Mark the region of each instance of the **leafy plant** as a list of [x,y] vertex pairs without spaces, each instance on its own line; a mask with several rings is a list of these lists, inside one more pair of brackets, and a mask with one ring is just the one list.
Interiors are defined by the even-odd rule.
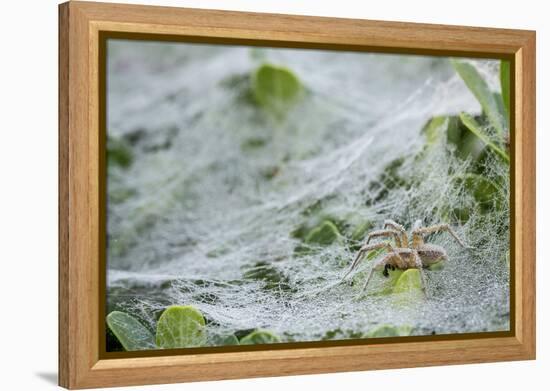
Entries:
[[241,339],[240,342],[241,345],[262,344],[268,344],[281,342],[279,337],[272,333],[268,331],[259,329],[254,331]]
[[445,134],[440,130],[448,128],[449,117],[443,116],[436,116],[431,119],[423,129],[422,132],[425,134],[427,145],[432,145],[439,141],[442,135]]
[[211,336],[210,339],[209,344],[212,346],[224,346],[239,345],[239,341],[238,339],[234,334],[218,335],[214,334],[216,335]]
[[501,90],[504,106],[507,112],[508,116],[508,121],[509,123],[510,107],[510,62],[506,60],[502,60],[500,64],[500,76]]
[[491,141],[489,137],[485,133],[485,132],[481,126],[473,117],[463,111],[460,115],[460,118],[465,126],[476,136],[485,144],[507,163],[509,163],[510,159],[507,153],[501,148]]
[[510,100],[510,77],[509,62],[505,61],[501,61],[500,68],[501,94],[493,93],[490,89],[487,83],[472,64],[461,60],[451,60],[452,65],[481,105],[484,114],[487,118],[490,124],[495,130],[496,141],[492,141],[491,137],[479,122],[473,117],[466,113],[460,113],[460,119],[467,129],[507,163],[509,163],[510,159],[503,146],[505,145],[509,126]]
[[504,136],[505,130],[508,126],[500,108],[504,105],[500,94],[495,95],[490,89],[487,83],[472,64],[461,60],[451,60],[452,65],[480,104],[484,113],[488,117],[489,121],[496,130],[500,137]]
[[156,346],[153,334],[135,318],[123,312],[117,311],[113,311],[107,316],[106,320],[107,324],[112,332],[116,337],[126,351],[154,349]]
[[322,224],[316,227],[309,232],[304,240],[308,244],[314,244],[326,246],[331,244],[335,241],[341,238],[341,234],[335,224],[331,221],[325,220]]
[[255,100],[261,106],[274,114],[278,117],[282,117],[286,112],[297,100],[301,94],[302,90],[302,86],[297,76],[291,70],[287,68],[266,63],[260,66],[252,75],[252,89]]
[[164,349],[175,348],[195,347],[205,345],[206,341],[205,321],[201,313],[192,306],[170,306],[162,314],[157,323],[156,342],[157,346]]
[[408,269],[401,274],[397,280],[393,288],[392,293],[396,294],[396,296],[392,298],[394,305],[406,307],[422,301],[426,298],[425,294],[422,288],[422,282],[420,272],[418,269]]
[[453,185],[470,195],[475,203],[474,207],[470,204],[461,205],[451,204],[440,208],[439,215],[445,221],[456,221],[464,223],[470,219],[474,210],[484,214],[500,209],[506,205],[506,195],[503,186],[507,185],[505,178],[495,174],[493,156],[505,167],[511,162],[507,146],[508,141],[510,102],[510,65],[508,61],[500,61],[500,71],[501,93],[494,93],[490,90],[487,82],[471,63],[461,60],[452,60],[451,63],[468,88],[480,103],[483,112],[478,115],[463,112],[456,116],[443,116],[433,117],[422,129],[426,142],[424,149],[417,156],[418,162],[430,148],[445,143],[452,145],[456,157],[471,161],[466,173],[453,177]]
[[421,281],[420,272],[418,269],[409,269],[404,271],[395,284],[393,291],[395,293],[422,293],[422,285]]
[[296,246],[295,253],[303,255],[310,254],[316,251],[316,246],[328,246],[335,242],[343,242],[344,238],[339,227],[342,226],[343,222],[338,221],[332,216],[324,214],[319,211],[314,211],[311,216],[308,216],[307,220],[295,230],[291,234],[294,238],[299,239],[303,242]]
[[262,344],[280,342],[280,338],[271,332],[264,330],[254,330],[239,341],[234,334],[214,334],[207,337],[207,325],[201,312],[192,306],[182,306],[174,305],[166,308],[161,315],[156,326],[156,338],[142,323],[132,316],[120,311],[113,311],[106,317],[106,323],[111,331],[126,351],[131,351],[157,349],[171,349],[206,346],[208,344],[215,346]]

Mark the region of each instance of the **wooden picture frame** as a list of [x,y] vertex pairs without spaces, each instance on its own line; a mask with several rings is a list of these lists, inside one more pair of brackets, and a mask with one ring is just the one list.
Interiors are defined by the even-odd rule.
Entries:
[[[531,31],[282,15],[70,1],[59,6],[59,384],[69,389],[303,374],[531,359],[535,359],[535,32]],[[498,58],[511,60],[512,124],[511,156],[512,160],[511,289],[511,332],[461,337],[445,336],[438,338],[408,337],[360,344],[302,345],[274,349],[222,350],[200,353],[105,358],[100,348],[105,338],[100,332],[104,319],[100,303],[104,293],[105,270],[100,261],[105,243],[101,234],[104,217],[100,212],[105,190],[101,178],[104,157],[101,121],[105,113],[105,99],[100,99],[101,87],[99,64],[102,48],[102,34],[155,34],[161,39],[191,38],[195,42],[236,42],[249,45],[262,44],[268,46],[322,48],[379,52]]]

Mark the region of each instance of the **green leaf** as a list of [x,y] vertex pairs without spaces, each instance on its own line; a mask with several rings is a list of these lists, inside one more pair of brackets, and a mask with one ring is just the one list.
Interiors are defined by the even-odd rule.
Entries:
[[398,326],[397,328],[400,336],[407,336],[411,335],[412,331],[413,331],[413,327],[406,325],[401,325],[403,326]]
[[260,330],[256,330],[241,339],[240,342],[241,345],[262,344],[268,344],[281,342],[279,337],[270,332],[266,330]]
[[448,117],[444,116],[437,116],[433,117],[423,129],[423,133],[425,134],[427,143],[431,146],[441,139],[442,136],[445,136],[445,132],[448,126],[448,121],[449,121]]
[[487,115],[489,122],[493,125],[500,137],[504,137],[505,131],[505,118],[503,118],[500,112],[498,103],[486,82],[478,72],[474,66],[466,62],[459,60],[451,60],[452,65],[481,105],[483,112]]
[[272,112],[278,116],[282,116],[292,105],[299,97],[302,91],[302,86],[296,75],[290,70],[284,67],[277,66],[270,64],[263,64],[253,73],[252,80],[252,84],[253,94],[258,104]]
[[394,337],[399,336],[399,334],[397,328],[390,325],[381,325],[367,334],[367,337],[370,338],[390,337]]
[[505,151],[500,148],[490,140],[476,120],[468,114],[463,112],[459,114],[462,122],[466,127],[470,131],[481,140],[492,150],[505,161],[509,163],[510,159],[508,155]]
[[226,346],[239,345],[239,341],[237,337],[233,334],[223,335],[217,335],[217,334],[210,337],[209,344],[211,346]]
[[398,279],[393,288],[392,292],[394,295],[392,298],[393,305],[397,307],[415,307],[424,300],[426,296],[422,286],[422,282],[420,272],[418,269],[409,269],[404,271]]
[[107,325],[126,351],[130,351],[154,349],[156,348],[153,334],[135,318],[123,312],[117,311],[112,311],[106,318]]
[[325,246],[329,245],[340,238],[341,238],[341,234],[336,226],[333,222],[326,220],[317,227],[311,230],[306,236],[305,241],[308,244],[315,244]]
[[419,269],[408,269],[400,276],[395,285],[393,289],[393,293],[422,293],[422,285],[420,273]]
[[500,73],[501,93],[504,106],[509,117],[510,114],[510,61],[505,60],[501,60],[500,65]]
[[170,306],[162,313],[157,324],[156,341],[158,347],[166,349],[194,347],[199,347],[206,344],[206,334],[205,321],[200,311],[191,306]]

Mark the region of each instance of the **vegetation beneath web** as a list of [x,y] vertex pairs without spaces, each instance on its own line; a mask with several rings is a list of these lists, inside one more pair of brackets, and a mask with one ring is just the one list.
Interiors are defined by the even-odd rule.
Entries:
[[220,335],[209,335],[204,317],[200,311],[191,306],[170,306],[163,311],[156,324],[156,333],[154,334],[143,324],[139,320],[124,312],[114,311],[109,314],[106,320],[110,331],[117,340],[112,342],[116,347],[117,341],[121,348],[127,351],[158,349],[174,349],[195,347],[241,345],[262,343],[263,344],[280,342],[276,335],[264,330],[255,330],[239,339],[234,334]]
[[[417,59],[409,63],[390,57],[333,57],[331,78],[310,67],[309,57],[283,51],[258,49],[252,57],[229,49],[220,56],[198,52],[210,62],[195,75],[193,60],[180,65],[186,80],[196,80],[186,91],[150,93],[154,109],[135,112],[139,126],[128,122],[128,117],[113,115],[107,146],[108,176],[108,350],[138,350],[402,336],[503,330],[509,328],[509,220],[510,108],[508,63],[437,59]],[[366,292],[360,291],[371,266],[385,251],[371,251],[348,282],[341,279],[368,233],[391,217],[409,229],[417,219],[426,225],[442,222],[452,225],[476,251],[465,251],[442,234],[426,238],[446,249],[450,258],[427,269],[429,300],[422,293],[418,269],[377,271]],[[406,67],[417,67],[418,79],[413,83]],[[377,84],[385,77],[389,105],[384,102],[384,87]],[[355,92],[364,74],[365,91]],[[229,62],[247,64],[228,71]],[[355,62],[363,67],[349,69]]]

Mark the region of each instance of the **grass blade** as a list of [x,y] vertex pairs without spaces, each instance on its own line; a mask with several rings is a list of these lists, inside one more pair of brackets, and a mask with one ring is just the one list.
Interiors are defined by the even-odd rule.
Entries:
[[495,98],[488,85],[473,65],[463,61],[457,60],[451,60],[452,65],[481,105],[483,111],[487,116],[490,122],[495,128],[500,137],[504,137],[505,131],[505,120],[500,112],[498,103]]
[[463,112],[459,115],[465,127],[481,140],[499,156],[505,161],[509,163],[510,159],[507,153],[491,141],[484,132],[482,128],[474,118],[468,114]]
[[501,92],[504,105],[508,116],[510,115],[510,61],[505,60],[501,60],[500,67],[500,74]]

